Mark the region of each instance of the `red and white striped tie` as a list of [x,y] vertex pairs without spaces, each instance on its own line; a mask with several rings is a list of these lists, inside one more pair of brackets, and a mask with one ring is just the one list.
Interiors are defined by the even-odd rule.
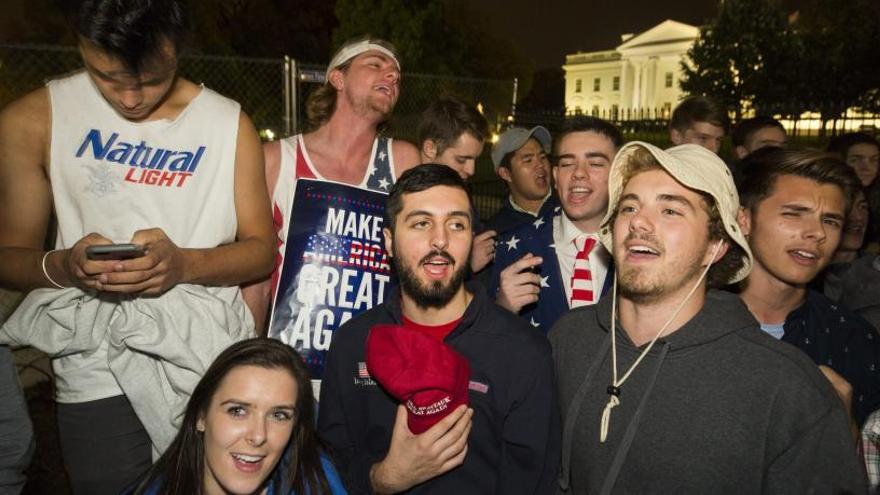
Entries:
[[[570,284],[571,290],[571,296],[570,307],[573,308],[586,305],[593,302],[593,284],[589,261],[589,256],[597,241],[592,237],[587,237],[584,241],[583,248],[578,251],[576,255]],[[576,251],[578,248],[578,239],[573,240]]]

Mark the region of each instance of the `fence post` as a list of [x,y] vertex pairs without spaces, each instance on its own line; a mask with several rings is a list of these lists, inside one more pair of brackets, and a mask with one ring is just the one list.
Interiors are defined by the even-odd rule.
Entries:
[[518,78],[514,76],[513,83],[513,93],[512,97],[511,116],[514,122],[516,121],[516,107],[518,87]]
[[291,90],[290,92],[291,84],[291,75],[290,58],[286,55],[284,56],[283,81],[284,115],[284,137],[289,136],[293,134],[291,127]]
[[291,71],[290,88],[291,100],[290,104],[291,112],[291,121],[292,133],[298,133],[300,130],[298,124],[299,108],[299,71],[297,61],[291,58],[290,63]]

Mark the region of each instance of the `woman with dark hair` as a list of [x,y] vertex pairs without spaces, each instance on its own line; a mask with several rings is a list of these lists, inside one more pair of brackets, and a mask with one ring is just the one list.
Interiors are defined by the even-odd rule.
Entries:
[[174,441],[133,490],[133,495],[190,494],[337,495],[346,493],[336,471],[322,450],[315,428],[315,410],[309,373],[296,351],[281,342],[272,339],[258,338],[236,342],[217,357],[195,388],[187,406],[181,427]]

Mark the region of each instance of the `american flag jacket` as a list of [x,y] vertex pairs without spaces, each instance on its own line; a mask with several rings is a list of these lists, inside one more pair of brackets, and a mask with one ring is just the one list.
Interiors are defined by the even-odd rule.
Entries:
[[[523,318],[533,327],[545,334],[550,330],[558,318],[569,309],[566,292],[559,265],[553,238],[553,228],[554,218],[563,214],[561,206],[557,206],[533,221],[499,235],[496,248],[490,294],[495,298],[500,286],[500,275],[502,271],[528,253],[542,257],[544,261],[535,269],[541,277],[539,299],[537,303],[523,307],[519,314]],[[613,265],[610,264],[601,293],[602,298],[607,294],[614,276]]]

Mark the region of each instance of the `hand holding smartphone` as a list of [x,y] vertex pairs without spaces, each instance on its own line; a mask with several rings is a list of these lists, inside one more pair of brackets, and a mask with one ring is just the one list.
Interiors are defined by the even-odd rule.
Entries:
[[86,255],[89,260],[122,260],[138,258],[145,254],[144,246],[136,244],[126,243],[124,244],[94,245],[86,247]]

